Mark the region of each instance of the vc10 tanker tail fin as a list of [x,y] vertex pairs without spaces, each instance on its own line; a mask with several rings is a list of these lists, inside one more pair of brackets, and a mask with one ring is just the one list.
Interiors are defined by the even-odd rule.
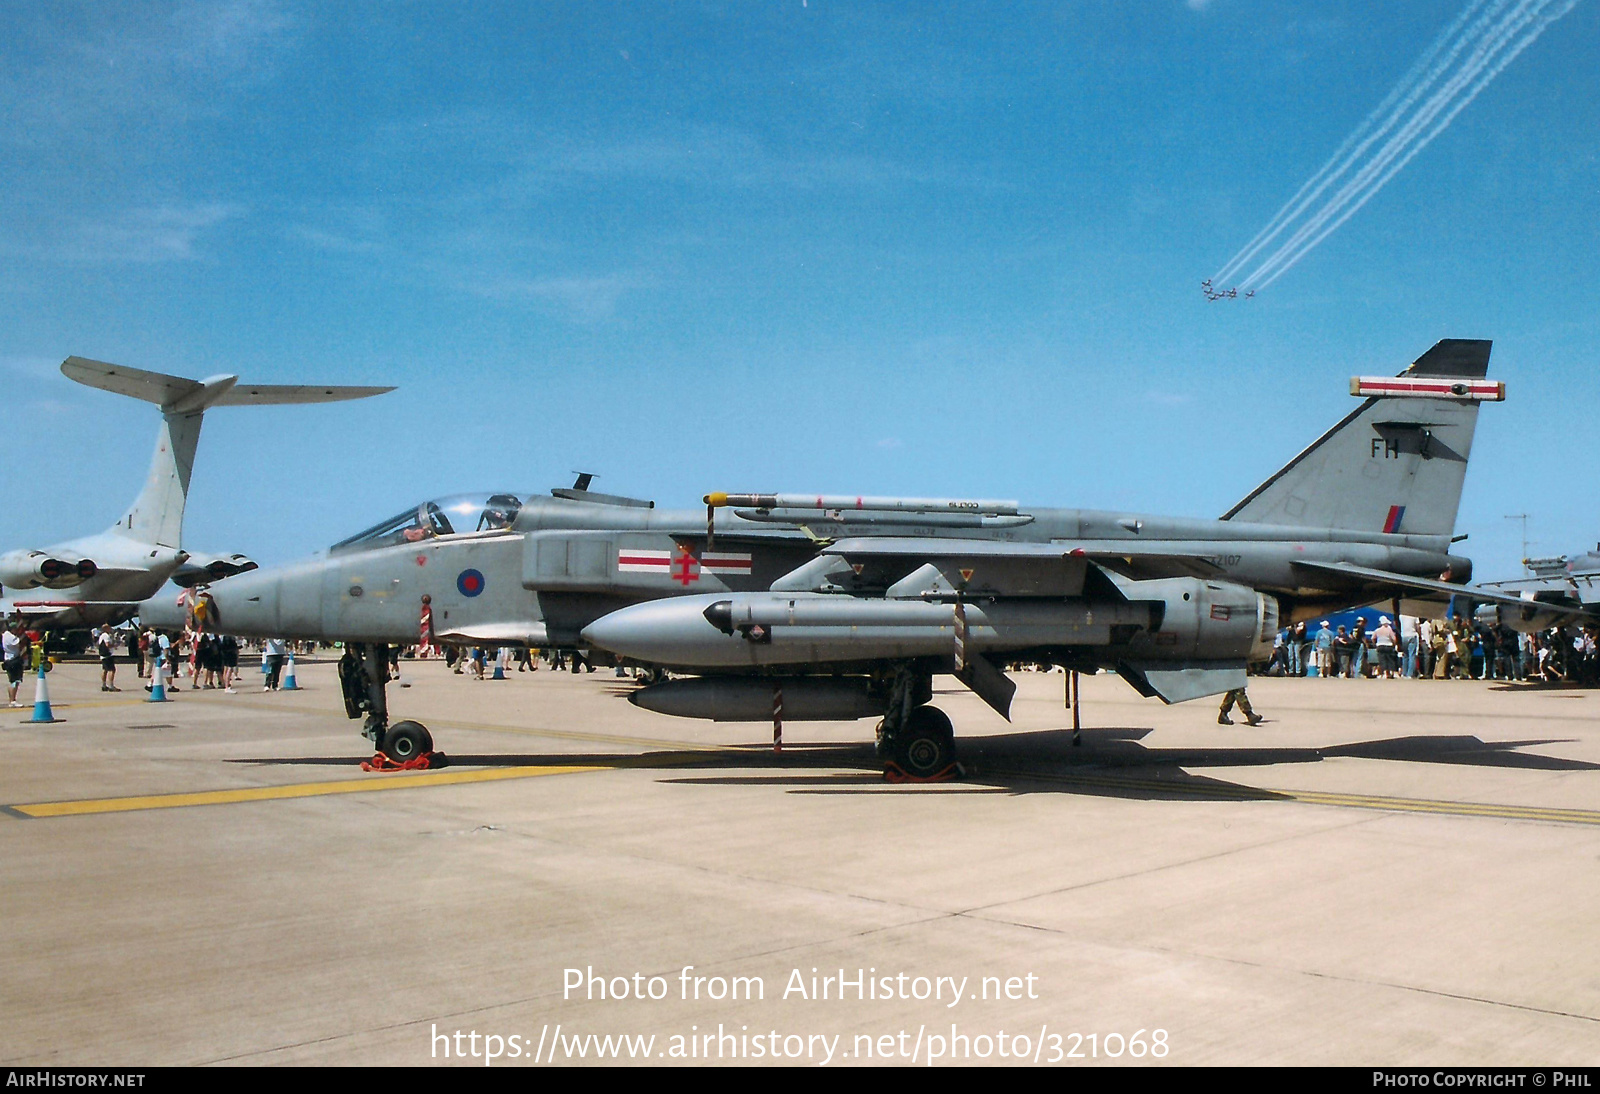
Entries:
[[394,388],[303,385],[252,385],[239,383],[235,375],[219,375],[200,380],[146,371],[75,356],[65,359],[60,371],[77,382],[158,405],[163,415],[146,484],[110,532],[145,543],[180,549],[186,497],[204,412],[212,406],[317,403],[361,398],[390,391]]

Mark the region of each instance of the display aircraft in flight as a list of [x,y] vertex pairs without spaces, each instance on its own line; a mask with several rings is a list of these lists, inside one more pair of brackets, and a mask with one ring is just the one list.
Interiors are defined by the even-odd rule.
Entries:
[[[1218,520],[1033,508],[1008,500],[711,494],[705,510],[658,511],[652,503],[573,488],[542,496],[511,492],[457,496],[417,504],[303,562],[242,574],[212,590],[208,622],[232,634],[345,641],[345,709],[388,758],[412,763],[431,751],[431,735],[415,721],[389,723],[386,693],[388,644],[447,643],[599,648],[631,662],[695,675],[636,691],[638,705],[675,714],[724,720],[770,720],[777,697],[784,720],[878,717],[888,762],[918,778],[946,770],[954,754],[948,719],[927,705],[934,673],[952,672],[1003,714],[1009,706],[1008,660],[1043,661],[1078,669],[1114,667],[1140,692],[1174,703],[1244,686],[1246,662],[1267,655],[1278,624],[1399,595],[1449,597],[1470,580],[1471,562],[1450,552],[1453,529],[1480,405],[1504,397],[1504,385],[1487,379],[1488,341],[1444,340],[1396,377],[1357,377],[1351,385],[1361,404]],[[140,609],[142,618],[177,624],[183,612],[167,596]]]
[[132,616],[140,602],[156,593],[169,578],[184,586],[207,582],[257,568],[246,555],[191,552],[183,548],[182,533],[186,499],[204,412],[211,407],[332,402],[376,395],[394,388],[240,384],[236,376],[222,375],[196,380],[124,367],[73,356],[63,361],[61,372],[80,383],[156,404],[163,414],[145,486],[120,518],[107,531],[42,548],[12,550],[0,556],[0,585],[13,594],[0,602],[0,616],[19,614],[39,629],[74,629],[120,622]]

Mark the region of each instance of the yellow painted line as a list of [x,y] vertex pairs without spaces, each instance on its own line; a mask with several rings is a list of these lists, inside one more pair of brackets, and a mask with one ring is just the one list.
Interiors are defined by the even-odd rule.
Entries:
[[455,785],[604,770],[606,766],[528,766],[471,770],[389,774],[375,773],[366,778],[199,792],[22,804],[5,807],[6,812],[32,818],[53,817],[312,797],[337,794],[412,789],[428,786]]
[[1193,797],[1229,800],[1291,800],[1310,804],[1389,811],[1540,821],[1554,823],[1600,825],[1600,811],[1511,805],[1254,787],[1189,781],[1045,774],[1017,771],[997,771],[993,774],[1056,782],[1063,782],[1110,791],[1125,790],[1144,790]]

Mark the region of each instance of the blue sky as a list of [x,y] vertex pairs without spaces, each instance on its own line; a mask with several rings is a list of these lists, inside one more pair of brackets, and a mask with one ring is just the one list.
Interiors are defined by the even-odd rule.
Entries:
[[155,409],[69,383],[55,370],[71,353],[191,377],[228,372],[259,382],[398,383],[395,394],[339,407],[216,410],[208,416],[191,492],[185,545],[285,562],[429,496],[467,490],[567,486],[573,468],[599,472],[596,488],[688,506],[713,489],[1005,496],[1033,503],[1217,516],[1351,407],[1350,374],[1398,371],[1440,337],[1489,337],[1510,399],[1483,412],[1458,527],[1485,578],[1516,574],[1525,511],[1534,553],[1581,549],[1600,539],[1591,420],[1600,398],[1600,4],[1581,3],[1532,45],[1347,224],[1254,300],[1206,303],[1197,286],[1257,232],[1461,10],[1461,4],[1146,0],[1126,4],[566,3],[319,5],[262,1],[218,4],[13,4],[0,9],[0,386],[8,412],[10,493],[0,546],[40,545],[103,528],[139,489],[154,437]]

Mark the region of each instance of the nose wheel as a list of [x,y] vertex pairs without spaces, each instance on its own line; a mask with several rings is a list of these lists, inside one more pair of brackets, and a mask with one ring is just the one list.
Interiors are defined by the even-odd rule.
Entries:
[[381,743],[371,760],[361,762],[364,771],[399,771],[436,769],[445,766],[448,761],[443,753],[434,751],[431,734],[425,726],[413,720],[402,720],[382,730]]
[[362,762],[362,770],[375,771],[416,770],[443,767],[447,761],[442,753],[434,751],[431,734],[425,726],[413,720],[403,720],[389,725],[386,698],[390,662],[388,645],[350,643],[339,665],[339,672],[347,716],[364,719],[363,734],[374,743],[376,750],[371,760]]
[[433,743],[430,732],[421,723],[410,720],[403,720],[392,725],[385,731],[380,748],[391,760],[403,764],[433,751]]

